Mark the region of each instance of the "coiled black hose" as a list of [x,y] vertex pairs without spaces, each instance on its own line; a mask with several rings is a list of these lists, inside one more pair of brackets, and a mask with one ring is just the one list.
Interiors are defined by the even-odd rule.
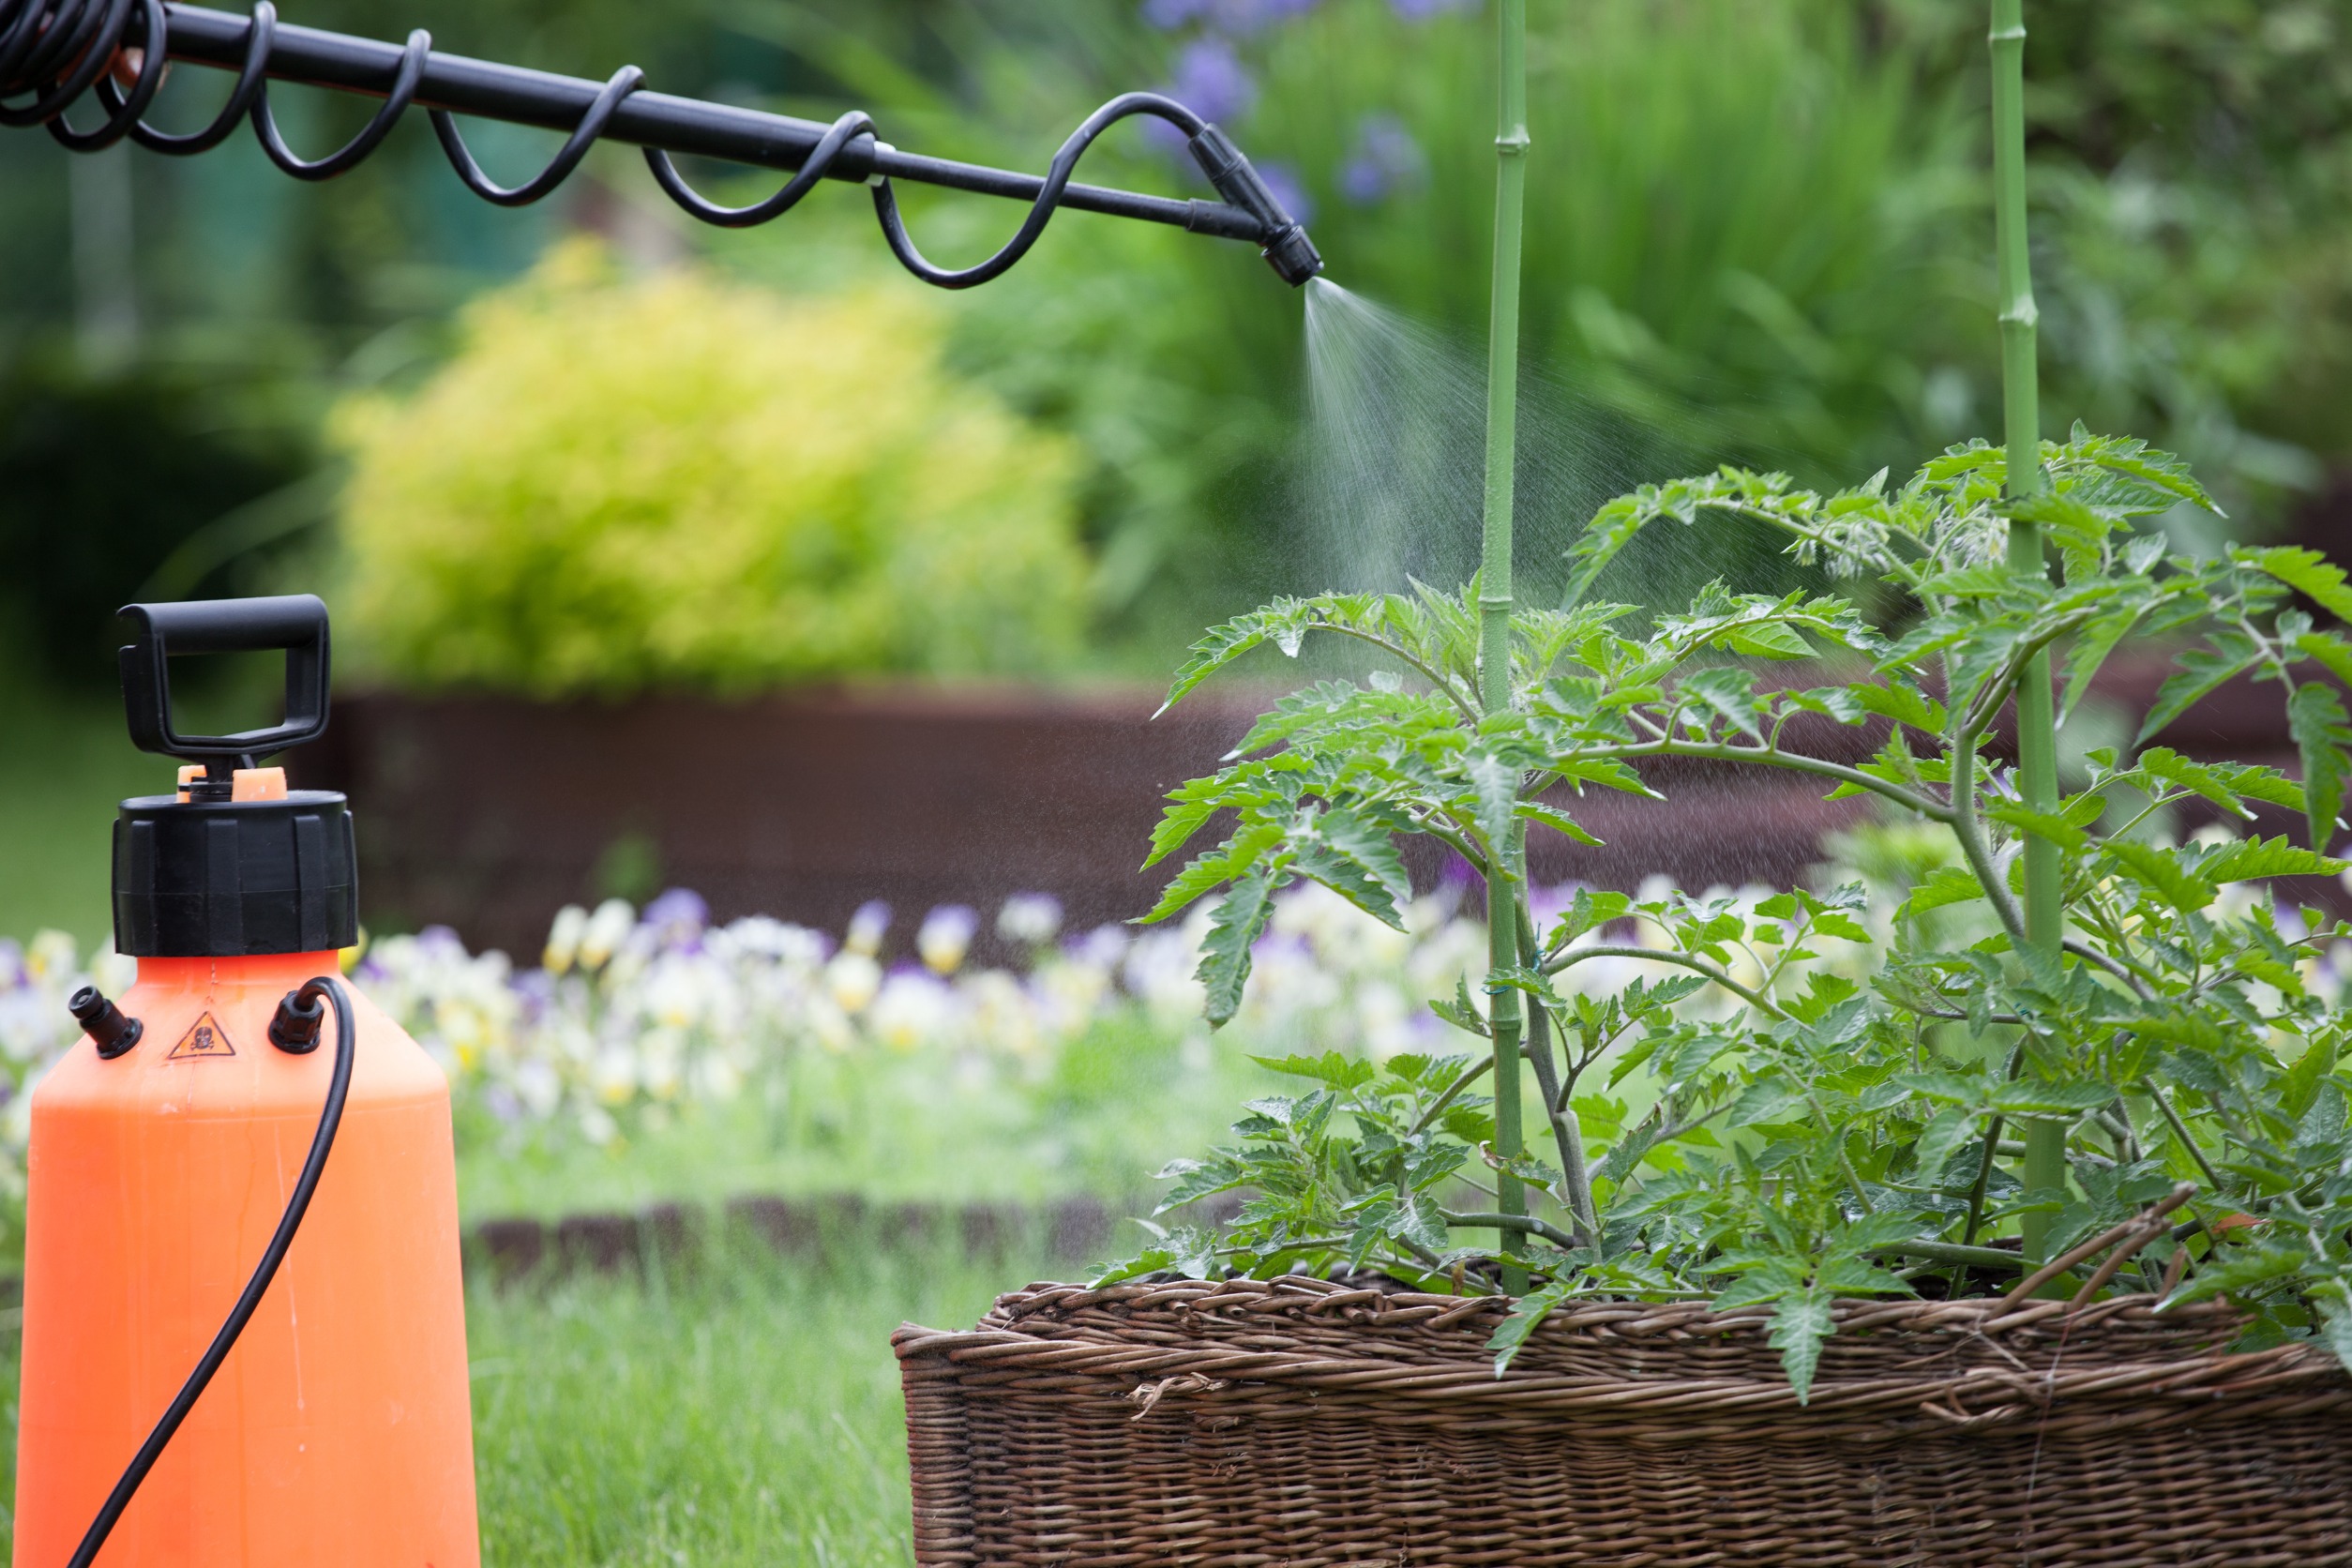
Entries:
[[[1321,270],[1321,259],[1301,227],[1225,135],[1182,103],[1155,93],[1126,93],[1097,108],[1062,144],[1042,181],[942,160],[903,158],[877,139],[870,117],[852,111],[815,136],[785,187],[761,202],[740,207],[719,206],[693,191],[676,171],[669,150],[635,134],[657,185],[684,210],[701,221],[732,228],[762,223],[791,209],[821,178],[856,178],[870,184],[876,215],[894,256],[913,276],[942,288],[968,288],[1000,276],[1030,251],[1061,204],[1078,204],[1259,242],[1277,273],[1295,285]],[[270,110],[266,85],[286,33],[343,51],[389,49],[304,29],[281,30],[272,0],[257,0],[243,26],[234,83],[225,106],[204,128],[189,133],[163,132],[144,120],[173,53],[174,15],[218,32],[240,20],[156,0],[0,0],[0,126],[41,126],[72,151],[97,151],[125,139],[163,155],[189,156],[217,145],[247,118],[272,161],[293,177],[321,181],[349,172],[377,149],[415,101],[435,66],[521,82],[535,95],[532,113],[504,115],[544,125],[548,93],[589,86],[433,53],[429,34],[417,29],[371,79],[339,76],[332,84],[381,96],[383,104],[349,143],[322,158],[305,159],[287,147]],[[1078,160],[1110,124],[1142,113],[1177,126],[1226,204],[1178,202],[1071,186]],[[912,178],[1030,199],[1030,209],[1011,239],[986,260],[962,269],[937,266],[923,256],[905,228],[885,162]],[[461,182],[488,202],[516,207],[541,199],[563,184],[645,81],[631,66],[613,74],[578,113],[560,150],[537,175],[512,188],[492,183],[466,147],[448,107],[428,107],[436,135]],[[86,93],[96,98],[105,117],[88,129],[76,129],[66,115]],[[679,113],[709,108],[681,99],[664,99]]]
[[322,996],[331,999],[336,1018],[336,1051],[329,1086],[309,1150],[271,1240],[239,1297],[201,1358],[114,1485],[69,1560],[68,1568],[89,1568],[136,1492],[233,1349],[273,1280],[306,1214],[332,1148],[346,1102],[354,1055],[355,1026],[349,997],[338,979],[324,975],[312,978],[285,999],[279,1013],[307,1027],[307,1035],[283,1036],[274,1026],[270,1035],[279,1048],[301,1055],[315,1048]]

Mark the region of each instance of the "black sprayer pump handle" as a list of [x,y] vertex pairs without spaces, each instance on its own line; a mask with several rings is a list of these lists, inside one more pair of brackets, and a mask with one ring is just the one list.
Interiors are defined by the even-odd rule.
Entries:
[[[314,595],[126,605],[119,613],[139,623],[135,641],[119,649],[120,669],[130,737],[143,750],[212,763],[236,758],[247,762],[316,739],[325,729],[328,712],[329,642],[327,607]],[[173,656],[282,650],[286,652],[284,720],[276,726],[220,736],[181,734],[173,728],[168,661]]]

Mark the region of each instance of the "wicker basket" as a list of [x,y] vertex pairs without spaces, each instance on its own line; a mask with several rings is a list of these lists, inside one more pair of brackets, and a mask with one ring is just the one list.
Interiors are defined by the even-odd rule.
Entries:
[[1798,1406],[1755,1312],[1713,1313],[1697,1304],[1599,1304],[1554,1313],[1500,1380],[1484,1346],[1500,1312],[1493,1300],[1392,1293],[1289,1276],[1274,1281],[1033,1288],[1003,1297],[972,1333],[900,1329],[919,1564],[1372,1566],[1376,1564],[1854,1565],[2352,1564],[2352,1378],[2310,1344],[2232,1354],[2230,1311],[2213,1304],[2155,1316],[2144,1296],[2073,1310],[2061,1302],[1843,1303],[1808,1405]]

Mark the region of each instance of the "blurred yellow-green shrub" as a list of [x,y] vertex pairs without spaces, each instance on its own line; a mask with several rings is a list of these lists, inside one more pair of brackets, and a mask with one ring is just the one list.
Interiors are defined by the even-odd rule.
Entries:
[[680,687],[725,690],[867,672],[1047,672],[1074,656],[1084,626],[1087,563],[1076,531],[1074,451],[941,367],[937,321],[904,293],[861,292],[797,301],[688,268],[625,280],[593,240],[558,245],[533,274],[469,309],[459,354],[411,398],[362,397],[339,410],[335,428],[354,464],[343,518],[352,651],[368,677],[411,686],[474,686],[548,696]]

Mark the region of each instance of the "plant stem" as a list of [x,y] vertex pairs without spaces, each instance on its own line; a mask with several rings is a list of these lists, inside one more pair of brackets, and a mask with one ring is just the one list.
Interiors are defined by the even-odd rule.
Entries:
[[[1528,134],[1526,120],[1525,0],[1500,0],[1499,21],[1498,173],[1490,305],[1485,504],[1480,596],[1480,695],[1485,714],[1506,713],[1512,702],[1511,645],[1514,486],[1521,234]],[[1486,880],[1490,972],[1488,987],[1495,1074],[1496,1152],[1508,1159],[1523,1152],[1520,1106],[1522,1007],[1519,993],[1493,977],[1518,963],[1517,901],[1524,850],[1524,828],[1490,847],[1492,864]],[[1498,1176],[1498,1208],[1506,1215],[1526,1214],[1523,1184],[1506,1172]],[[1526,1270],[1506,1260],[1501,1282],[1506,1294],[1521,1294],[1527,1288]],[[1520,1231],[1499,1226],[1505,1259],[1520,1250]]]
[[[1467,1213],[1440,1210],[1440,1215],[1448,1224],[1472,1229],[1492,1227],[1509,1235],[1536,1235],[1565,1250],[1574,1250],[1586,1244],[1576,1237],[1544,1220],[1515,1213],[1492,1214]],[[1521,1294],[1526,1289],[1523,1284],[1505,1293]]]
[[1787,1018],[1787,1014],[1767,995],[1744,986],[1712,964],[1676,950],[1657,950],[1628,944],[1595,943],[1570,948],[1558,957],[1540,965],[1545,973],[1558,973],[1577,963],[1596,957],[1617,957],[1660,962],[1695,972],[1775,1018]]
[[[1526,1054],[1534,1070],[1560,1161],[1571,1216],[1586,1244],[1597,1244],[1599,1230],[1597,1214],[1581,1140],[1581,1130],[1558,1071],[1551,1048],[1548,1010],[1539,1003],[1529,1008],[1529,1034]],[[1518,912],[1519,961],[1523,968],[1533,969],[1542,963],[1539,941],[1530,916],[1522,904]],[[1565,1090],[1574,1088],[1573,1070]]]
[[[2022,0],[1992,0],[1988,46],[1991,54],[1997,219],[2008,494],[2013,502],[2039,495],[2046,486],[2039,457],[2037,310],[2032,286],[2027,219],[2022,60],[2026,39]],[[2045,647],[2028,662],[2017,685],[2019,782],[2024,802],[2029,809],[2051,813],[2057,806],[2056,746],[2050,655]],[[2028,946],[2055,967],[2064,931],[2058,845],[2038,835],[2028,835],[2024,846],[2025,922]],[[2058,1122],[2036,1118],[2026,1123],[2023,1183],[2028,1193],[2063,1188],[2066,1178],[2064,1126]],[[2037,522],[2013,518],[2009,536],[2009,565],[2021,574],[2044,572],[2042,531]],[[2045,1259],[2052,1215],[2029,1213],[2020,1217],[2024,1249],[2028,1258]]]

